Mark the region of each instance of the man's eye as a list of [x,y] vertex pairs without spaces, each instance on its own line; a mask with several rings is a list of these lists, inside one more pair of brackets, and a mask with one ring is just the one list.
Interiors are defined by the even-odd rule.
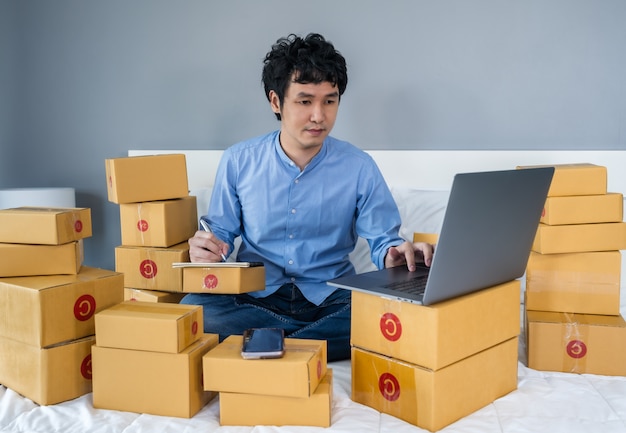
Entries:
[[311,103],[310,102],[309,100],[302,100],[298,102],[303,105],[307,105]]
[[331,100],[327,100],[326,103],[327,105],[331,105],[336,103],[337,101],[334,99],[329,99]]

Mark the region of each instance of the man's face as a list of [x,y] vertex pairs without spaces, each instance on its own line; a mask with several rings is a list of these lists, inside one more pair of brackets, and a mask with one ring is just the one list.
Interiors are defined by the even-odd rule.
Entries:
[[270,102],[273,112],[281,114],[281,144],[286,151],[317,151],[334,126],[338,110],[339,100],[339,93],[337,87],[328,82],[324,82],[317,84],[300,84],[292,81],[287,88],[282,106],[276,93],[270,91]]

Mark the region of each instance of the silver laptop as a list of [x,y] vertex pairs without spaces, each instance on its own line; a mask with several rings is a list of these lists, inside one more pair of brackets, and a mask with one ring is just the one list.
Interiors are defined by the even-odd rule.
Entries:
[[416,271],[410,273],[405,265],[381,270],[342,277],[328,281],[331,286],[373,294],[424,305],[429,305],[520,278],[524,273],[554,172],[554,167],[541,167],[524,169],[457,174],[454,179],[434,255],[431,267],[419,266]]

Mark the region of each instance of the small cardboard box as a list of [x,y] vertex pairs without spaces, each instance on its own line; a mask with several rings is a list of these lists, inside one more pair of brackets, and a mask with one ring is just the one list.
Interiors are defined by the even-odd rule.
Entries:
[[626,376],[626,323],[622,316],[592,315],[534,311],[526,310],[526,318],[527,358],[529,367],[537,370],[606,375]]
[[120,204],[121,238],[122,245],[135,246],[168,247],[186,241],[194,235],[198,228],[196,196],[190,196],[178,199],[126,204]]
[[261,291],[265,289],[265,266],[239,267],[232,267],[232,268],[204,266],[200,267],[195,264],[191,263],[182,265],[183,275],[183,292],[188,293],[234,294],[246,293],[256,291]]
[[518,346],[518,338],[514,337],[493,347],[480,352],[439,370],[435,371],[409,363],[354,347],[352,349],[352,400],[401,419],[419,427],[432,431],[438,430],[474,412],[517,388]]
[[542,254],[531,252],[526,271],[526,296],[525,307],[530,310],[616,315],[620,312],[621,253],[617,251],[559,254]]
[[[548,197],[559,196],[594,195],[607,194],[607,171],[606,167],[588,163],[577,163],[573,164],[565,164],[547,165],[556,169],[547,195]],[[538,167],[545,167],[546,165],[541,166],[518,166],[519,169]]]
[[540,223],[531,250],[543,254],[574,253],[579,252],[612,251],[626,249],[626,222],[617,222],[615,223],[581,224],[571,225],[548,225]]
[[624,203],[622,193],[608,193],[601,195],[573,196],[547,197],[546,203],[539,222],[549,225],[581,224],[619,222],[623,221],[623,211]]
[[285,338],[285,354],[282,358],[274,359],[248,360],[242,358],[241,353],[243,337],[238,335],[231,335],[203,357],[204,381],[204,389],[224,392],[267,395],[290,397],[310,397],[314,392],[327,371],[327,346],[325,340],[314,340]]
[[115,250],[115,259],[116,271],[124,274],[124,287],[171,292],[182,292],[182,269],[172,267],[172,263],[189,261],[189,246],[187,241],[167,248],[152,247],[118,246]]
[[6,243],[0,243],[0,277],[36,276],[66,274],[77,274],[81,268],[84,257],[84,253],[82,240],[59,245],[12,244]]
[[4,337],[0,337],[0,383],[22,395],[41,405],[52,405],[73,399],[92,392],[91,348],[95,340],[93,336],[83,338],[44,348],[31,345]]
[[250,394],[231,393],[223,392],[219,393],[220,407],[220,424],[224,426],[249,426],[264,425],[283,426],[287,425],[298,426],[308,426],[329,427],[331,423],[332,391],[332,369],[328,369],[326,374],[311,397],[305,398],[298,398]]
[[64,275],[6,278],[0,279],[0,335],[35,346],[44,347],[95,334],[94,314],[123,301],[123,275],[109,270],[87,267],[83,267],[78,275]]
[[166,303],[179,303],[186,294],[181,293],[161,292],[162,291],[145,290],[130,288],[124,288],[124,301],[135,301],[149,302]]
[[205,391],[202,385],[202,356],[218,344],[217,334],[206,334],[179,354],[99,347],[96,345],[92,347],[93,390],[93,404],[95,408],[186,418],[191,418],[217,394]]
[[203,335],[203,312],[201,306],[158,303],[135,301],[125,301],[101,311],[95,315],[95,327],[98,347],[106,347],[172,353],[179,353]]
[[442,368],[468,356],[516,336],[520,334],[520,280],[516,280],[430,306],[423,306],[370,294],[352,292],[351,345],[382,354],[434,370]]
[[91,212],[90,208],[53,208],[31,207],[20,207],[9,209],[0,210],[0,242],[5,243],[34,244],[60,245],[92,236]]
[[188,183],[186,161],[185,154],[165,154],[157,155],[126,157],[109,159],[105,160],[108,200],[116,204],[133,203],[179,198],[188,196]]

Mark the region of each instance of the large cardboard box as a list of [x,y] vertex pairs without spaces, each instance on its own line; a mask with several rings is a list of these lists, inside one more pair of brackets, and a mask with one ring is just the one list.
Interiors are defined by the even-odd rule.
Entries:
[[612,251],[626,249],[626,222],[616,222],[614,223],[580,224],[570,225],[549,225],[540,223],[531,250],[543,254],[574,253],[579,252]]
[[64,275],[4,278],[0,280],[0,335],[35,346],[44,347],[95,334],[94,314],[123,301],[123,275],[112,271],[84,266],[78,275]]
[[84,253],[82,240],[59,245],[12,244],[6,243],[0,243],[0,277],[33,276],[67,274],[77,274],[81,268],[84,258]]
[[95,408],[186,418],[191,418],[217,394],[205,391],[202,385],[202,356],[218,344],[217,334],[206,334],[179,354],[124,349],[106,348],[96,345],[92,347],[93,393],[93,404]]
[[525,305],[527,309],[532,310],[560,312],[571,312],[589,314],[598,314],[619,315],[620,309],[621,253],[617,251],[558,254],[541,254],[531,251],[526,271],[526,298]]
[[160,155],[139,156],[105,159],[108,200],[117,204],[132,203],[179,198],[188,196],[188,181],[185,154],[166,154]]
[[609,193],[600,195],[547,197],[545,205],[539,222],[550,225],[578,224],[597,223],[620,222],[623,220],[623,211],[624,203],[622,193]]
[[95,327],[98,347],[106,347],[174,353],[179,353],[203,335],[203,311],[201,306],[158,303],[135,301],[125,301],[101,311],[95,315]]
[[179,303],[185,295],[184,293],[177,293],[147,290],[128,288],[124,288],[124,300],[148,302],[167,303]]
[[260,291],[265,289],[265,266],[260,266],[227,268],[223,267],[199,266],[193,263],[181,264],[183,272],[183,291],[187,293],[235,294],[246,293],[256,291]]
[[607,375],[626,376],[626,323],[622,316],[593,315],[534,311],[526,310],[526,341],[528,367],[538,370]]
[[[559,196],[594,195],[607,194],[607,171],[606,167],[588,163],[577,163],[573,164],[564,164],[548,165],[556,169],[547,195],[548,197]],[[519,169],[538,167],[543,166],[518,166]]]
[[189,196],[177,199],[125,204],[120,204],[121,238],[121,245],[136,246],[168,247],[186,241],[193,236],[198,229],[196,196]]
[[189,262],[189,246],[187,241],[173,246],[165,248],[153,247],[119,246],[115,248],[115,259],[116,271],[124,274],[124,287],[172,292],[182,292],[182,269],[172,267],[172,262]]
[[246,360],[241,357],[242,336],[236,335],[231,335],[203,357],[204,381],[204,389],[224,392],[269,395],[291,397],[310,397],[314,392],[327,371],[327,346],[325,340],[316,340],[285,338],[285,354],[282,358],[274,359]]
[[352,292],[351,344],[360,348],[383,354],[434,370],[438,370],[459,360],[518,335],[520,331],[520,280],[516,280],[430,306],[423,306],[370,294]]
[[401,419],[422,428],[432,431],[438,430],[474,412],[517,388],[518,346],[518,338],[515,337],[436,371],[371,352],[356,347],[352,347],[352,400]]
[[90,208],[53,208],[31,207],[21,207],[9,209],[0,210],[0,242],[7,243],[59,245],[86,238],[92,236],[91,212]]
[[41,405],[51,405],[70,400],[92,392],[91,348],[95,340],[93,336],[83,338],[43,348],[0,336],[0,383],[22,395]]
[[329,427],[331,423],[332,393],[332,369],[328,369],[326,374],[311,397],[305,398],[298,398],[262,395],[220,392],[219,396],[220,402],[220,424],[226,426],[253,426],[262,425],[283,426],[287,425],[298,426],[308,426]]

